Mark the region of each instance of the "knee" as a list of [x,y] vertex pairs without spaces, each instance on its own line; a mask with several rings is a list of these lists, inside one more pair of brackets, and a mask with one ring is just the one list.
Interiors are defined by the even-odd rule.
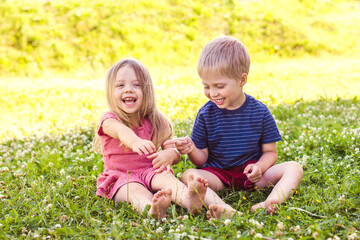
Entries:
[[303,169],[299,163],[295,161],[289,161],[291,162],[287,162],[287,167],[286,165],[287,169],[288,169],[296,174],[302,179],[303,175]]
[[187,182],[187,178],[188,174],[192,173],[192,174],[196,175],[197,173],[197,169],[187,169],[182,175],[180,179],[181,181],[185,183]]

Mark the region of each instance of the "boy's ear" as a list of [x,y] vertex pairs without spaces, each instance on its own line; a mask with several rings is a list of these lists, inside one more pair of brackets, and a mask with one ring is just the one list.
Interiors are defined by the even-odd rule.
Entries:
[[241,76],[240,83],[241,81],[241,87],[242,87],[246,84],[247,80],[247,74],[245,73],[244,72]]

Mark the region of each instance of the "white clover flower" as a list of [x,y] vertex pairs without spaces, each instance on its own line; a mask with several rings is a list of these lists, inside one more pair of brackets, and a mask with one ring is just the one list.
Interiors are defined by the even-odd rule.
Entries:
[[159,234],[163,232],[163,228],[161,227],[160,227],[156,229],[156,233]]
[[15,177],[19,177],[23,175],[22,169],[19,169],[13,173]]
[[41,235],[37,232],[35,232],[33,236],[35,238],[39,238],[40,236]]
[[347,236],[349,240],[355,240],[359,239],[359,238],[355,232]]
[[2,167],[1,169],[0,167],[0,172],[9,172],[9,168],[7,167]]
[[61,228],[63,227],[59,224],[57,224],[53,227],[57,228]]
[[284,222],[280,222],[277,224],[277,228],[282,231],[283,229],[284,231],[285,227],[283,223]]
[[57,187],[61,187],[60,188],[64,185],[62,184],[64,183],[60,182],[55,183],[59,186]]
[[60,174],[61,176],[65,175],[65,170],[63,169],[60,170]]
[[167,232],[172,233],[176,232],[175,231],[174,229],[171,229]]
[[257,238],[263,238],[262,234],[260,233],[256,233],[254,237]]
[[228,226],[231,222],[231,220],[229,219],[225,219],[224,224],[224,225]]
[[49,167],[53,167],[54,164],[51,162],[48,163]]

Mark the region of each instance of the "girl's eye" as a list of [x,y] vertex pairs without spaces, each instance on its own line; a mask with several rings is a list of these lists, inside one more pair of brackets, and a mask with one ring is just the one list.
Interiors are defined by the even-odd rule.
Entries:
[[209,89],[209,86],[204,86],[204,89]]
[[123,87],[125,85],[123,84],[117,84],[116,87]]
[[219,85],[218,84],[217,88],[221,89],[225,87],[223,85]]

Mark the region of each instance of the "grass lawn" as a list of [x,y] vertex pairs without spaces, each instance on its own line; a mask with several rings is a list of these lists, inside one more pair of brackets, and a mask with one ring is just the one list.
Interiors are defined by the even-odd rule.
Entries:
[[[360,5],[358,0],[314,1],[309,0],[237,1],[168,0],[164,1],[142,0],[117,2],[98,0],[94,1],[80,0],[48,1],[12,0],[0,4],[0,144],[0,239],[323,239],[360,239],[360,221],[360,50],[359,45]],[[220,35],[231,35],[240,39],[247,47],[252,58],[250,74],[244,91],[267,104],[275,117],[283,139],[278,145],[279,162],[295,160],[303,166],[304,178],[294,197],[281,206],[276,214],[271,216],[261,210],[250,214],[251,206],[265,199],[271,189],[265,189],[248,192],[225,191],[220,193],[225,201],[244,214],[231,219],[207,220],[205,206],[200,216],[189,215],[184,209],[171,205],[167,218],[159,221],[140,216],[126,203],[117,204],[95,196],[97,176],[104,170],[101,156],[92,151],[93,128],[102,112],[106,111],[105,97],[103,92],[105,69],[121,58],[130,56],[138,58],[148,67],[153,78],[159,109],[174,122],[176,136],[190,135],[193,121],[197,111],[206,101],[195,65],[201,49],[210,39]],[[193,167],[187,156],[182,156],[182,162],[172,167],[178,177],[187,169]]]
[[[9,126],[1,129],[2,142],[0,146],[0,196],[1,200],[0,239],[30,238],[61,239],[65,238],[134,239],[150,238],[191,239],[265,238],[294,239],[355,239],[359,238],[360,220],[359,198],[360,190],[359,172],[360,168],[360,118],[359,81],[358,59],[345,59],[335,65],[331,65],[332,59],[310,59],[306,60],[280,60],[265,64],[253,64],[246,91],[267,103],[275,117],[284,140],[278,144],[279,162],[295,160],[302,164],[305,174],[301,185],[294,197],[280,207],[277,214],[270,216],[261,211],[252,214],[248,211],[252,205],[265,199],[270,189],[260,190],[253,192],[222,192],[221,196],[230,204],[244,214],[229,221],[224,219],[211,221],[206,220],[205,210],[198,216],[190,215],[183,209],[171,205],[168,211],[168,218],[162,222],[140,216],[126,203],[116,205],[112,202],[95,196],[96,179],[103,168],[101,157],[93,152],[91,145],[93,134],[92,124],[105,107],[102,90],[102,80],[80,80],[76,81],[59,79],[1,81],[2,100],[11,99],[5,103],[1,120],[2,125]],[[195,111],[205,102],[199,80],[194,71],[174,71],[174,75],[166,75],[155,69],[153,74],[160,108],[174,121],[176,136],[190,135]],[[182,161],[173,168],[178,177],[186,168],[194,167],[184,155]]]

